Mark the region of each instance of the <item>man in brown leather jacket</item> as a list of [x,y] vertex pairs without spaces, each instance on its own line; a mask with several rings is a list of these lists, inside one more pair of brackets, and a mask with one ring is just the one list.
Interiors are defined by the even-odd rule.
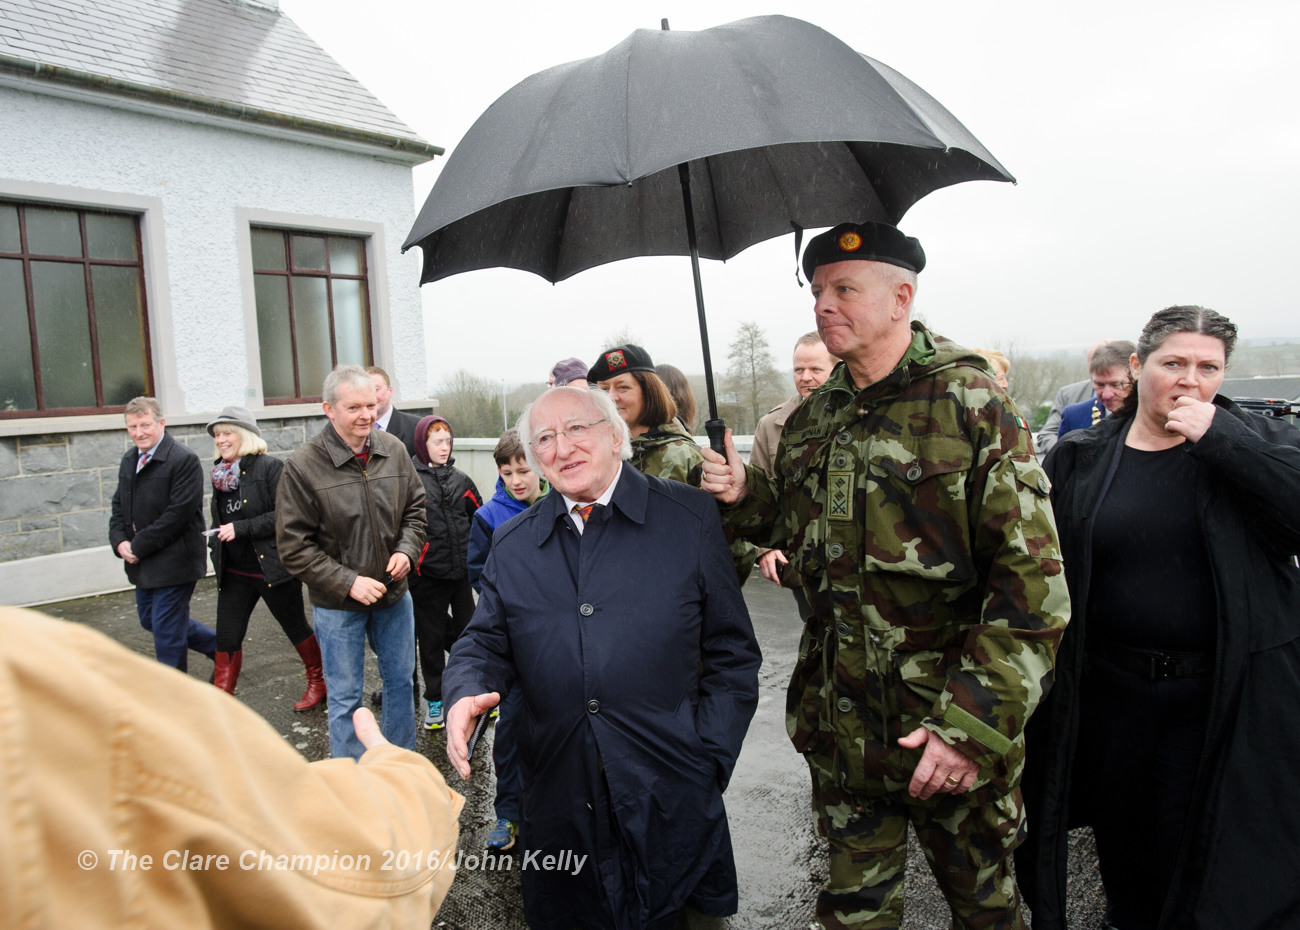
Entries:
[[351,722],[363,696],[365,643],[368,639],[376,653],[384,689],[381,731],[391,743],[408,749],[415,746],[415,710],[410,686],[415,654],[412,607],[405,578],[417,560],[425,532],[424,489],[401,442],[387,433],[372,430],[377,406],[376,388],[367,372],[358,366],[339,366],[325,379],[323,409],[331,423],[293,453],[286,462],[277,493],[277,545],[283,566],[305,584],[312,604],[315,632],[320,645],[328,693],[331,756],[359,758],[364,749],[357,739]]

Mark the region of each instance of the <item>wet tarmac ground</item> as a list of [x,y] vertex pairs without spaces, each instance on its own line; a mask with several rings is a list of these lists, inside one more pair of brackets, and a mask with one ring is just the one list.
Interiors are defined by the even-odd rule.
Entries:
[[[791,594],[756,576],[743,590],[763,654],[758,708],[725,797],[740,883],[740,912],[722,924],[729,930],[783,930],[816,926],[812,903],[826,876],[826,859],[812,821],[807,768],[788,743],[784,726],[785,689],[798,645],[800,626]],[[494,823],[494,781],[490,761],[491,727],[476,753],[472,778],[462,783],[445,758],[445,735],[418,727],[417,748],[437,765],[451,786],[467,796],[460,823],[463,865],[433,925],[450,930],[524,930],[517,858],[483,856],[486,838]],[[300,714],[291,709],[306,688],[302,665],[291,645],[265,607],[259,604],[249,625],[237,694],[310,761],[329,757],[325,706]],[[44,606],[42,612],[93,626],[142,655],[153,656],[152,636],[139,628],[132,591]],[[1069,881],[1071,930],[1100,928],[1104,903],[1090,834],[1084,829],[1072,837]],[[913,837],[909,852],[905,930],[947,930],[951,919]],[[199,584],[190,608],[195,619],[215,625],[216,585],[209,578]],[[207,681],[212,663],[192,653],[189,675]],[[373,655],[367,655],[367,694],[380,686]]]

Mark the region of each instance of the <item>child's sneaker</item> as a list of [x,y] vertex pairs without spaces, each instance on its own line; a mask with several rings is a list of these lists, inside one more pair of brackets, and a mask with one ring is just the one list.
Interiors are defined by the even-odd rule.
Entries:
[[497,852],[505,852],[511,850],[515,844],[517,835],[517,827],[514,822],[504,819],[498,819],[495,827],[490,833],[486,844],[488,849]]
[[442,701],[435,701],[431,700],[427,702],[428,704],[428,710],[423,722],[426,729],[442,729],[445,725]]

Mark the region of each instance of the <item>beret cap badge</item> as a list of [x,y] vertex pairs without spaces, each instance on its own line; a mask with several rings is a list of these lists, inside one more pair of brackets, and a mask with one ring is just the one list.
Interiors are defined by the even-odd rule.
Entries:
[[605,358],[607,366],[611,371],[619,368],[626,367],[627,363],[622,351],[617,350],[606,353]]
[[839,236],[837,244],[840,250],[846,252],[854,252],[861,248],[863,242],[862,238],[858,233],[851,231],[846,231]]

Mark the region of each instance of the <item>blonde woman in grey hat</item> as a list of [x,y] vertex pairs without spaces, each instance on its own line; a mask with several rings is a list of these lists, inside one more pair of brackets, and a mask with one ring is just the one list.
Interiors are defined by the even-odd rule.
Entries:
[[216,635],[217,647],[214,684],[233,695],[242,665],[242,644],[251,614],[259,598],[264,601],[305,663],[307,688],[303,698],[294,705],[295,711],[304,711],[323,703],[326,695],[319,645],[305,615],[301,582],[287,573],[277,554],[275,532],[275,497],[282,469],[281,461],[267,454],[267,445],[250,411],[240,406],[226,407],[207,427],[215,442],[218,457],[212,470],[213,494],[211,504],[213,532],[208,539],[218,587]]

